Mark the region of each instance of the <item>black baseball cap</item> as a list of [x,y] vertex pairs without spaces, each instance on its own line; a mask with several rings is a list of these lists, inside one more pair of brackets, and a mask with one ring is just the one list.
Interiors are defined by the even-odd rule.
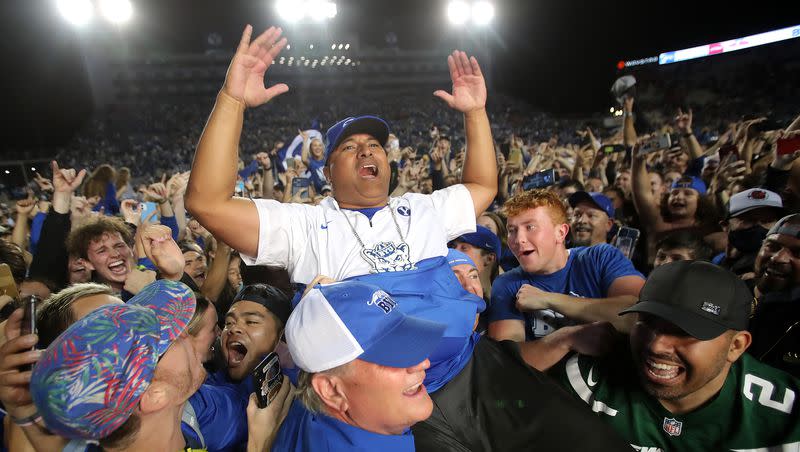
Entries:
[[252,284],[246,286],[239,291],[232,301],[231,305],[239,301],[250,301],[259,304],[272,313],[285,325],[292,311],[291,301],[283,291],[273,286],[265,284]]
[[633,306],[623,311],[619,315],[634,313],[648,313],[664,319],[677,326],[695,338],[702,340],[711,340],[730,330],[742,331],[747,329],[754,299],[744,282],[733,273],[716,265],[702,261],[677,261],[657,267],[649,276],[640,293],[640,300]]

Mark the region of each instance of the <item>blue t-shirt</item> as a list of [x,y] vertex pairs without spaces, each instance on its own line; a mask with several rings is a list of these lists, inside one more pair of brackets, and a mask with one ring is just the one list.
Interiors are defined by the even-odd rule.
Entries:
[[564,268],[548,275],[535,275],[527,273],[520,267],[499,276],[492,285],[491,304],[488,311],[489,322],[516,319],[525,321],[526,341],[547,335],[559,327],[570,323],[562,315],[551,310],[545,310],[523,313],[516,309],[516,294],[523,284],[528,284],[548,292],[559,293],[584,298],[606,298],[611,284],[618,278],[632,275],[644,278],[633,266],[631,262],[616,248],[606,243],[589,247],[570,248],[568,260]]
[[[246,410],[248,399],[242,397],[243,394],[236,385],[218,385],[204,384],[189,398],[188,402],[194,410],[199,427],[204,439],[207,451],[229,451],[242,450],[246,447],[248,431]],[[197,437],[192,429],[188,429],[186,423],[182,423],[182,430],[185,436]]]
[[410,429],[399,435],[384,435],[370,432],[342,422],[323,414],[314,414],[308,411],[298,400],[294,400],[286,417],[281,426],[273,446],[272,450],[284,452],[292,451],[299,452],[322,451],[350,451],[411,452],[415,451],[414,440]]

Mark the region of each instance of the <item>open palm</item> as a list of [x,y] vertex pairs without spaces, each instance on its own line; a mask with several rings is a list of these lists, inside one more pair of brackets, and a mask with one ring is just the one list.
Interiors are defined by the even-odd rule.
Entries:
[[485,81],[477,61],[475,57],[468,57],[465,52],[457,50],[447,57],[452,83],[452,95],[443,90],[438,90],[433,94],[442,99],[452,108],[464,113],[484,108],[487,97]]
[[264,32],[251,42],[252,26],[247,25],[244,31],[239,45],[229,67],[223,90],[229,95],[244,102],[247,107],[254,107],[264,104],[276,96],[288,91],[288,85],[281,83],[267,88],[264,79],[265,73],[287,42],[285,38],[279,38],[282,32],[281,28],[271,27]]

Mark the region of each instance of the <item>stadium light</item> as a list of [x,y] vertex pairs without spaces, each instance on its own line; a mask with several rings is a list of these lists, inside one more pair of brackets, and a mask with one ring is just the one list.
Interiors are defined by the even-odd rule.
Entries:
[[299,0],[277,0],[275,5],[278,15],[284,20],[291,23],[297,23],[302,21],[307,18],[312,22],[319,23],[334,18],[337,14],[337,7],[336,3],[332,1],[318,0],[303,1]]
[[471,10],[468,4],[462,1],[452,1],[448,4],[447,11],[448,18],[452,24],[459,25],[464,24],[470,17]]
[[99,5],[99,9],[102,15],[109,21],[117,24],[126,22],[131,19],[133,12],[133,8],[131,2],[128,0],[100,0]]
[[286,21],[292,23],[299,22],[304,17],[305,13],[304,3],[296,0],[278,0],[276,3],[276,9],[280,17]]
[[57,0],[57,8],[64,18],[73,25],[80,26],[84,25],[91,21],[93,14],[93,6],[90,0]]
[[472,21],[477,25],[486,25],[491,22],[494,16],[494,6],[487,1],[479,1],[473,4],[471,14],[472,12]]

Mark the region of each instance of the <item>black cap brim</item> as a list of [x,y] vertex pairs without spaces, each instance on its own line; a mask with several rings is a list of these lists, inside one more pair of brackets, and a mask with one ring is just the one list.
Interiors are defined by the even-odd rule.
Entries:
[[713,339],[719,336],[729,329],[729,328],[690,311],[681,309],[667,304],[656,302],[641,301],[631,307],[620,312],[620,316],[632,313],[645,313],[654,315],[668,321],[683,330],[690,335],[700,340],[704,341]]

